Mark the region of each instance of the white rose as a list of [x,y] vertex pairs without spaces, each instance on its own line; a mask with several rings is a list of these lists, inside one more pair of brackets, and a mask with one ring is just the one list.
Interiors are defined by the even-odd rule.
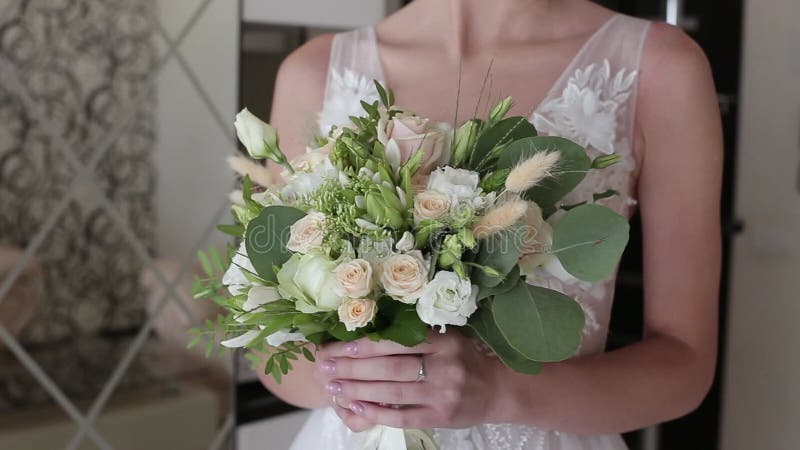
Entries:
[[435,191],[424,191],[414,196],[414,218],[417,223],[426,219],[439,219],[445,217],[449,212],[451,205],[450,197],[447,194]]
[[375,301],[370,299],[357,298],[345,300],[339,307],[338,312],[339,320],[344,324],[347,331],[354,331],[358,328],[365,326],[374,319],[377,308]]
[[365,296],[371,292],[372,288],[372,279],[373,271],[369,262],[363,259],[356,259],[339,264],[333,272],[335,277],[337,293],[344,297],[355,298]]
[[234,124],[238,138],[246,148],[251,157],[258,159],[262,159],[266,158],[276,150],[278,146],[278,136],[276,130],[271,126],[259,119],[246,108],[239,112],[236,116]]
[[286,246],[291,251],[299,253],[306,254],[322,245],[324,236],[322,228],[325,221],[325,215],[318,212],[311,212],[294,223],[290,228],[290,236]]
[[336,291],[336,282],[333,271],[337,266],[337,262],[332,260],[326,255],[317,252],[313,252],[309,254],[303,255],[296,253],[283,265],[277,274],[278,283],[278,290],[284,298],[295,300],[295,307],[298,311],[306,313],[314,313],[324,311],[335,311],[344,299]]
[[444,334],[446,325],[464,326],[468,319],[477,310],[477,301],[478,287],[470,284],[469,280],[462,280],[456,273],[447,271],[439,271],[424,289],[416,307],[417,313],[422,321],[432,326],[441,326],[440,332]]
[[475,172],[463,169],[457,169],[448,166],[436,170],[431,173],[428,182],[428,190],[434,191],[449,195],[453,200],[458,202],[465,201],[471,202],[482,193],[482,189],[478,187],[480,179],[480,175]]
[[[293,159],[290,164],[296,172],[313,172],[316,167],[321,164],[324,164],[326,159],[328,158],[332,150],[334,141],[330,140],[324,146],[314,149],[307,147],[305,153]],[[286,169],[281,174],[284,179],[289,179],[292,177]]]
[[393,254],[382,260],[379,269],[379,279],[386,293],[395,299],[405,303],[413,304],[419,297],[427,282],[428,266],[420,251],[416,251],[400,254]]
[[231,264],[223,276],[222,281],[222,285],[227,286],[231,295],[235,296],[243,293],[245,289],[253,284],[247,279],[243,270],[253,274],[257,274],[247,254],[245,242],[242,241],[237,251],[233,256]]

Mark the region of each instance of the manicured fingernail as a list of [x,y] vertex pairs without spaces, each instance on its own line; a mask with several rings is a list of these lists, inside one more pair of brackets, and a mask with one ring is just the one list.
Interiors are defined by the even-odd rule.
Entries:
[[358,344],[355,342],[349,342],[351,343],[347,343],[344,347],[344,350],[347,354],[352,355],[356,355],[358,352]]
[[335,382],[330,382],[326,384],[325,389],[328,393],[333,395],[337,395],[342,393],[342,387],[341,383],[337,382],[333,381]]
[[336,370],[335,365],[336,367],[335,361],[331,360],[324,360],[320,365],[321,370],[325,373],[329,375],[333,375],[334,374]]
[[364,413],[365,409],[363,404],[362,403],[357,401],[354,401],[349,403],[348,408],[353,412],[360,415]]

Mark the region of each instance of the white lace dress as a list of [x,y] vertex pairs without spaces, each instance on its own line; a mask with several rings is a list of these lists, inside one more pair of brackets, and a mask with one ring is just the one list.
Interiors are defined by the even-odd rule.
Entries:
[[[569,204],[592,199],[592,195],[611,189],[618,191],[621,195],[598,201],[629,217],[635,204],[633,189],[636,173],[632,147],[638,70],[641,50],[650,22],[622,15],[615,15],[588,40],[529,119],[541,134],[563,136],[586,146],[591,157],[616,152],[622,156],[622,162],[603,171],[592,171],[564,203]],[[383,78],[373,27],[366,27],[336,35],[333,41],[324,106],[320,114],[320,130],[326,134],[331,126],[349,123],[348,116],[360,113],[359,99],[378,99],[371,80]],[[623,450],[627,448],[619,435],[581,436],[516,424],[484,424],[465,429],[434,429],[434,439],[441,450]],[[554,278],[548,278],[538,283],[575,297],[584,310],[587,319],[578,355],[598,353],[604,350],[613,296],[615,276],[603,282],[591,284],[580,282],[567,283]],[[352,434],[341,422],[331,408],[314,410],[290,450],[348,450]]]

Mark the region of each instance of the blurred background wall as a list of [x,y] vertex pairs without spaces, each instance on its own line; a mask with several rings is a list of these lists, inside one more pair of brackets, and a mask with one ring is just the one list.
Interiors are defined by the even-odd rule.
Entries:
[[212,226],[224,220],[233,179],[223,160],[236,149],[232,121],[238,106],[239,3],[221,0],[0,0],[0,448],[17,449],[161,449],[223,448],[233,424],[229,417],[231,384],[227,362],[186,350],[186,330],[216,311],[189,298],[197,250],[225,242]]
[[723,398],[722,448],[726,450],[765,449],[790,450],[800,447],[800,388],[797,383],[800,378],[800,277],[800,24],[800,2],[793,0],[745,0],[744,37],[737,182],[736,209],[745,226],[743,232],[735,241],[731,281],[731,297],[728,336],[728,349],[723,368],[726,380]]

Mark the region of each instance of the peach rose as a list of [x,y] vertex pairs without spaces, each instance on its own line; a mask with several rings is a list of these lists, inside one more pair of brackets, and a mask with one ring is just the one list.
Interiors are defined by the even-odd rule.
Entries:
[[431,172],[434,168],[446,164],[450,158],[450,141],[452,137],[452,128],[446,123],[431,124],[429,120],[405,113],[397,114],[392,120],[380,119],[378,126],[378,140],[385,146],[387,156],[394,166],[398,167],[419,149],[423,149],[425,156],[422,166],[416,174],[423,175]]
[[379,279],[386,293],[395,299],[404,303],[413,304],[420,296],[422,291],[427,283],[428,265],[418,249],[407,253],[393,254],[384,258],[380,265],[379,272]]
[[434,191],[424,191],[414,196],[414,218],[416,222],[427,219],[439,219],[447,215],[450,209],[451,205],[450,197],[446,194]]
[[374,319],[377,308],[375,300],[360,298],[356,299],[350,299],[346,300],[339,306],[338,311],[339,320],[343,323],[348,331],[352,331],[365,326]]
[[354,298],[366,296],[372,289],[372,279],[373,271],[370,263],[363,259],[356,259],[339,264],[333,271],[336,283],[337,293],[344,297]]
[[286,246],[291,251],[303,254],[307,254],[313,249],[318,248],[322,245],[324,236],[322,228],[325,221],[325,215],[318,212],[311,212],[293,224],[290,228],[290,237]]

